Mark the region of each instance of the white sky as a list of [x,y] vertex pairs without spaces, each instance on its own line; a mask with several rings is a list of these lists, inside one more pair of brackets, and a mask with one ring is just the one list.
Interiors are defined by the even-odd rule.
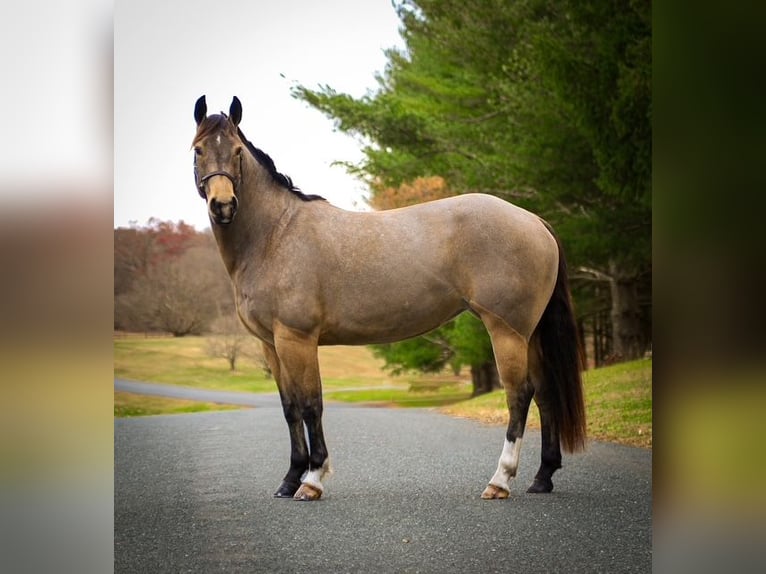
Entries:
[[114,15],[114,225],[145,224],[150,217],[194,224],[199,230],[209,226],[205,205],[194,188],[190,145],[195,129],[193,110],[196,99],[205,93],[209,113],[227,112],[233,95],[238,96],[243,106],[242,129],[248,139],[271,156],[280,171],[290,176],[303,191],[322,195],[336,205],[350,209],[364,209],[364,185],[339,166],[330,166],[335,161],[356,161],[362,157],[357,141],[334,130],[330,119],[290,96],[290,87],[296,82],[312,88],[325,84],[358,97],[377,86],[373,75],[385,67],[384,49],[403,44],[398,32],[399,22],[389,0],[330,0],[322,2],[307,0],[254,1],[240,0],[117,0]]

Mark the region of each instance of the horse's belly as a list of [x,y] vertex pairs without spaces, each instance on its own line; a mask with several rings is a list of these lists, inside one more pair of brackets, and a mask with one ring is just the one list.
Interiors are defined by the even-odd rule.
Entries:
[[394,304],[390,301],[369,308],[364,312],[349,312],[349,309],[328,315],[325,319],[325,323],[320,333],[319,344],[324,345],[342,344],[346,345],[377,344],[394,342],[421,335],[438,327],[464,311],[466,307],[460,298],[453,300],[443,300],[436,304],[425,304],[421,302],[402,301]]

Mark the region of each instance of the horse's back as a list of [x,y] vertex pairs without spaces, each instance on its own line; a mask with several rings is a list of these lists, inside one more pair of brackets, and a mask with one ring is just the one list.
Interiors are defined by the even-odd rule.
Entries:
[[471,193],[390,210],[362,213],[341,211],[345,216],[342,224],[333,226],[333,232],[357,236],[389,234],[390,238],[410,241],[417,244],[440,243],[451,236],[484,240],[504,244],[510,242],[516,243],[524,236],[536,236],[546,241],[550,240],[550,235],[538,216],[520,207],[492,195],[477,193]]
[[443,258],[453,272],[464,271],[474,276],[478,272],[507,270],[511,267],[533,279],[539,276],[541,280],[557,267],[558,253],[555,240],[540,218],[527,210],[491,195],[474,193],[439,200],[379,214],[390,214],[387,222],[415,247],[418,254]]
[[[493,310],[526,336],[530,335],[553,289],[558,261],[555,241],[536,215],[493,196],[481,194],[467,194],[404,208],[372,213],[336,212],[326,224],[332,235],[325,238],[325,251],[318,261],[323,270],[323,307],[336,324],[352,328],[337,340],[353,338],[351,331],[358,331],[360,340],[367,339],[365,325],[377,324],[386,341],[419,334],[436,326],[474,304]],[[328,333],[326,340],[336,340]]]

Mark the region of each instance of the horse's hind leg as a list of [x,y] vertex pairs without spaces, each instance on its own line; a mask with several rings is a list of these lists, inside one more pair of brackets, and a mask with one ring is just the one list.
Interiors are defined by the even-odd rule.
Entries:
[[487,499],[507,498],[510,493],[510,481],[516,476],[519,460],[521,445],[529,407],[535,390],[527,376],[527,357],[528,349],[526,339],[499,317],[487,311],[478,312],[490,334],[501,381],[505,389],[510,416],[503,448],[496,471],[480,497]]
[[531,346],[530,355],[530,374],[535,390],[534,398],[540,414],[542,442],[541,453],[541,464],[532,484],[526,492],[533,493],[550,493],[553,489],[552,474],[561,467],[562,458],[559,431],[556,421],[546,396],[546,385],[544,385],[543,372],[539,351],[536,342]]

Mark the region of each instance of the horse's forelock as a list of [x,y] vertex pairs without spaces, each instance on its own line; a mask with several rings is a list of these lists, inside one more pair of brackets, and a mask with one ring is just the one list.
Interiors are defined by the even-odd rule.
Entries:
[[201,122],[197,129],[197,132],[193,141],[192,145],[196,145],[200,141],[206,137],[218,131],[233,130],[233,127],[228,120],[228,116],[222,112],[221,114],[216,114],[208,116]]

